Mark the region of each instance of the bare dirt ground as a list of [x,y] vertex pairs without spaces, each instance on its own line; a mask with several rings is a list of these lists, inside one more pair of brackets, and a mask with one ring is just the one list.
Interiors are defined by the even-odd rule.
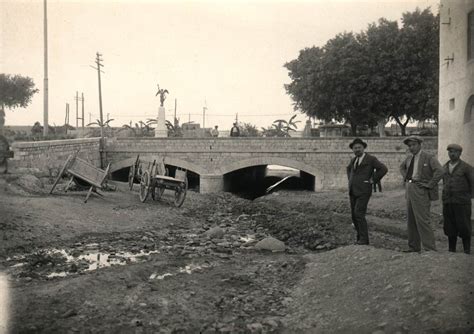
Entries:
[[[350,333],[474,333],[474,255],[446,252],[447,245],[441,229],[439,203],[433,204],[432,215],[440,251],[409,254],[400,252],[406,247],[404,196],[400,190],[374,194],[369,206],[370,246],[354,246],[347,195],[342,192],[313,193],[309,192],[280,192],[250,201],[229,194],[201,195],[190,191],[182,208],[173,208],[171,194],[166,192],[162,201],[141,203],[136,192],[131,192],[118,182],[118,191],[105,193],[105,199],[91,198],[87,204],[83,204],[84,192],[45,194],[49,188],[19,186],[0,182],[0,278],[5,275],[8,288],[8,332],[17,333]],[[286,251],[277,253],[257,249],[254,244],[269,235],[286,243]]]

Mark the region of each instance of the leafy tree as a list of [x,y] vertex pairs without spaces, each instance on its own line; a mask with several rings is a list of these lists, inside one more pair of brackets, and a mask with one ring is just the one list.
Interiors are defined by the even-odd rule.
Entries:
[[136,122],[134,127],[128,124],[124,124],[120,130],[118,131],[121,131],[128,130],[132,132],[134,137],[148,137],[153,136],[153,132],[154,128],[150,127],[154,120],[149,120],[146,122],[140,121]]
[[241,128],[240,135],[242,137],[261,137],[262,135],[256,126],[250,123],[243,123],[238,126]]
[[180,128],[179,124],[175,118],[175,124],[173,124],[169,121],[167,119],[165,124],[167,128],[168,132],[168,137],[183,137],[183,135],[181,127]]
[[35,86],[33,81],[31,78],[18,75],[10,76],[12,75],[0,73],[0,135],[3,131],[5,120],[5,108],[14,109],[20,107],[27,107],[31,101],[33,95],[39,91]]
[[[85,126],[90,126],[95,125],[99,126],[101,130],[101,137],[102,135],[102,131],[104,131],[107,136],[107,132],[108,133],[110,134],[114,132],[110,126],[110,122],[114,121],[114,119],[110,119],[102,122],[98,119],[95,120],[97,121],[88,124]],[[105,132],[104,130],[105,127]]]
[[409,121],[414,120],[423,121],[429,119],[433,119],[437,121],[438,114],[439,56],[439,17],[432,14],[429,8],[422,11],[418,9],[410,14],[410,12],[404,13],[402,18],[403,26],[400,30],[400,42],[397,54],[400,60],[398,69],[400,81],[400,91],[394,104],[391,116],[400,126],[402,131],[402,135],[405,135],[405,128]]
[[310,116],[327,121],[345,122],[351,124],[352,134],[356,135],[358,126],[367,126],[372,128],[379,122],[392,118],[401,126],[403,135],[408,122],[415,120],[436,119],[438,98],[438,24],[438,19],[428,8],[422,11],[418,9],[411,13],[404,13],[402,18],[403,26],[399,28],[397,22],[383,19],[368,26],[367,30],[358,34],[350,33],[339,34],[327,42],[324,47],[314,47],[301,50],[298,58],[285,64],[292,82],[284,87],[293,100],[295,110],[299,110]]

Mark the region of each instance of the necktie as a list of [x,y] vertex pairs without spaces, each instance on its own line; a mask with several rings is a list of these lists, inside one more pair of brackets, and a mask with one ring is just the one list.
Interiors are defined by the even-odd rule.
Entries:
[[359,165],[359,157],[357,157],[355,163],[354,170],[358,170],[357,169]]
[[411,159],[405,179],[405,181],[411,180],[413,175],[414,169],[414,167],[415,155],[413,155],[412,159]]

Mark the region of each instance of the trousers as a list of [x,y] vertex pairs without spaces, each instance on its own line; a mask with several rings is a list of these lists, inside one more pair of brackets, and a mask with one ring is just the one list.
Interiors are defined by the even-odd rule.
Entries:
[[431,203],[429,197],[429,190],[418,186],[414,183],[406,183],[407,214],[408,218],[407,221],[408,243],[409,249],[415,251],[420,251],[422,245],[425,250],[436,250],[434,232],[430,223],[430,209]]
[[356,230],[357,234],[357,240],[361,243],[369,244],[368,228],[367,223],[365,216],[367,211],[367,206],[370,198],[370,194],[366,194],[359,196],[355,196],[351,194],[350,196],[351,212],[352,221]]
[[471,238],[472,229],[471,220],[471,204],[465,204],[443,203],[443,219],[444,221],[443,226],[444,232],[446,236],[451,237]]

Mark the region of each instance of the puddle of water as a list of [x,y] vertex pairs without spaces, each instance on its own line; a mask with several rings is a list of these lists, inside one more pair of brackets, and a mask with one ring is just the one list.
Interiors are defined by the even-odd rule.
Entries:
[[76,259],[81,260],[85,260],[89,262],[89,267],[85,271],[90,271],[105,267],[108,267],[114,265],[124,265],[130,262],[137,262],[140,258],[154,254],[159,252],[157,251],[144,252],[143,250],[138,253],[122,252],[118,252],[114,254],[107,253],[101,252],[90,252],[84,255],[81,255]]
[[[93,248],[97,248],[98,244],[89,244],[84,247],[91,250],[77,256],[74,256],[64,249],[50,249],[43,251],[47,255],[60,255],[65,258],[66,265],[84,261],[88,263],[88,267],[83,271],[92,271],[100,268],[109,267],[113,265],[124,265],[128,263],[137,262],[144,258],[153,254],[160,253],[157,251],[146,251],[142,250],[138,253],[124,252],[117,252],[113,253],[101,252]],[[71,273],[64,271],[60,271],[58,272],[51,272],[46,277],[50,278],[61,277],[65,277]],[[12,260],[23,261],[33,254],[30,254],[19,257],[6,259],[12,262]],[[27,264],[26,262],[20,262],[10,266],[10,268],[16,269]]]
[[190,264],[183,267],[178,268],[178,271],[174,274],[170,273],[166,273],[161,275],[159,275],[156,273],[151,274],[149,278],[150,280],[159,279],[157,280],[162,280],[166,277],[170,276],[174,276],[180,273],[192,274],[193,272],[201,269],[208,268],[211,266],[203,264],[203,265]]
[[68,273],[64,271],[62,272],[54,272],[50,274],[47,275],[47,278],[64,277],[65,277],[69,274]]
[[165,277],[172,276],[174,275],[170,273],[166,273],[162,275],[158,275],[155,273],[153,273],[150,277],[149,279],[152,280],[154,279],[163,280]]
[[240,237],[240,240],[244,242],[250,242],[255,241],[255,238],[254,238],[250,236],[246,236],[244,237]]

